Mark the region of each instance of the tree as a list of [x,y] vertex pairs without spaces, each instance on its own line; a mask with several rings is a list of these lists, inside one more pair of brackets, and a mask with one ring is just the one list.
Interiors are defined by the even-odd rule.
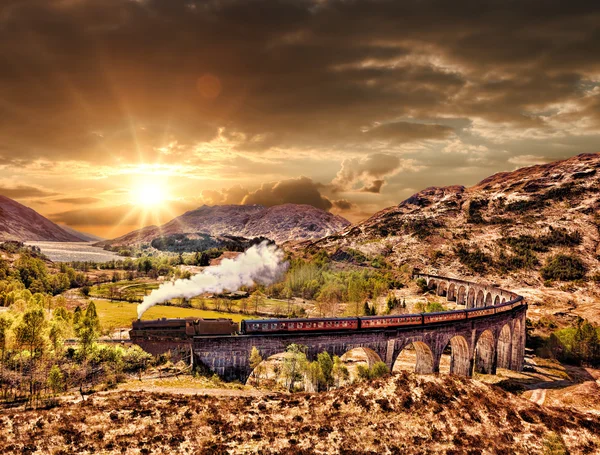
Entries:
[[349,281],[348,286],[348,299],[351,304],[352,314],[357,316],[361,314],[362,307],[365,301],[368,297],[368,293],[366,291],[366,285],[365,281],[362,277],[358,276],[352,276]]
[[96,341],[100,334],[100,324],[95,305],[92,300],[88,305],[85,314],[81,320],[77,330],[77,334],[79,338],[83,358],[87,356],[91,348]]
[[321,371],[322,375],[322,383],[326,391],[333,383],[333,369],[334,365],[333,361],[331,357],[326,351],[320,353],[317,357],[317,361]]
[[73,316],[73,325],[77,336],[79,336],[78,333],[78,328],[81,323],[83,316],[81,307],[79,305],[74,309]]
[[7,346],[9,330],[12,325],[12,320],[5,316],[3,314],[0,318],[0,368],[3,368]]
[[124,353],[123,358],[123,362],[125,371],[133,372],[137,372],[140,382],[142,373],[146,368],[148,363],[152,358],[152,356],[137,345],[133,345]]
[[54,394],[61,392],[64,388],[64,376],[60,369],[57,365],[53,365],[48,375],[47,384]]
[[573,349],[573,355],[577,360],[586,364],[594,364],[600,361],[600,341],[598,337],[597,329],[589,321],[580,319],[574,336]]
[[18,343],[23,346],[27,346],[32,358],[42,349],[45,343],[44,331],[47,327],[47,323],[43,309],[34,307],[26,311],[23,316],[21,321],[15,329],[15,333]]
[[344,364],[338,356],[333,356],[333,363],[332,374],[336,387],[340,387],[341,383],[347,381],[349,377],[349,370]]
[[264,304],[266,297],[260,290],[256,290],[251,296],[251,300],[254,305],[255,309],[255,314],[258,314],[258,309],[260,305]]
[[343,300],[344,292],[344,286],[339,280],[333,279],[328,279],[321,288],[317,297],[317,306],[322,316],[328,314],[335,317],[337,303]]
[[286,356],[284,360],[282,373],[285,379],[288,391],[292,391],[296,382],[302,378],[301,374],[306,370],[307,359],[305,352],[307,347],[295,344],[290,344],[286,349]]
[[34,380],[36,367],[38,358],[42,356],[45,343],[46,343],[45,332],[47,324],[43,308],[38,307],[34,307],[29,309],[24,313],[21,321],[15,329],[15,334],[18,344],[22,347],[26,345],[29,351],[30,365],[29,369],[30,377],[29,386],[30,396],[34,395]]
[[259,382],[262,375],[264,373],[265,367],[263,363],[263,359],[258,349],[254,346],[253,346],[250,353],[249,362],[250,367],[253,371],[253,377],[256,385],[259,385]]
[[313,361],[306,365],[305,378],[305,391],[312,392],[317,392],[319,389],[319,385],[323,383],[323,374],[320,366],[317,361]]

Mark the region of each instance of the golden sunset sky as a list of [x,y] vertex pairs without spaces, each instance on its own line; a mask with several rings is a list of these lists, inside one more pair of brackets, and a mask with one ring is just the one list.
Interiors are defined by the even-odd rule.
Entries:
[[418,1],[64,0],[3,1],[0,7],[0,194],[16,199],[56,222],[110,238],[144,225],[160,223],[202,204],[278,204],[286,202],[311,204],[357,221],[426,187],[456,184],[471,185],[491,174],[600,149],[600,7],[592,1]]

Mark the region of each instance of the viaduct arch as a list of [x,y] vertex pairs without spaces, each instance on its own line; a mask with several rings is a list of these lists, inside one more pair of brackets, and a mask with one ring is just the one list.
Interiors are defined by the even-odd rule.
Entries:
[[[190,343],[140,342],[141,347],[155,354],[176,348],[180,351],[191,351],[195,363],[202,364],[225,379],[245,382],[252,372],[248,361],[251,348],[256,346],[264,359],[285,351],[287,346],[293,343],[307,346],[307,358],[314,360],[320,352],[326,351],[331,355],[341,356],[354,348],[365,348],[375,353],[392,370],[401,352],[406,349],[413,349],[416,355],[414,370],[418,373],[436,373],[440,371],[440,361],[445,350],[451,349],[450,373],[471,377],[473,372],[495,375],[497,367],[521,371],[524,357],[526,304],[521,296],[498,287],[451,278],[416,273],[415,278],[423,278],[432,291],[453,301],[467,309],[493,307],[495,302],[506,303],[502,312],[495,310],[488,314],[471,313],[468,319],[436,321],[432,323],[348,332],[326,332],[194,337]],[[463,309],[443,314],[464,313]]]

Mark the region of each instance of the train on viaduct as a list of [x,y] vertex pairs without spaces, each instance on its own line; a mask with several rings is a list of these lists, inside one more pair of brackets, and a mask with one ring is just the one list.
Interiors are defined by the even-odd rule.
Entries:
[[[175,357],[191,357],[194,363],[203,365],[227,380],[238,380],[245,382],[252,372],[249,363],[249,352],[255,346],[265,358],[284,352],[291,343],[307,346],[307,357],[312,360],[321,352],[325,351],[332,355],[341,356],[354,348],[362,348],[369,353],[370,363],[381,359],[391,370],[403,350],[410,349],[416,353],[414,372],[422,374],[439,372],[442,355],[450,350],[450,373],[469,377],[474,373],[495,374],[497,368],[521,371],[524,362],[525,328],[527,305],[523,297],[495,286],[470,282],[458,279],[417,273],[414,278],[424,280],[430,291],[455,303],[463,308],[447,312],[355,318],[289,320],[285,319],[249,320],[239,328],[228,319],[215,321],[211,324],[203,320],[175,320],[135,321],[130,333],[131,340],[150,353],[157,355],[170,351]],[[216,334],[209,327],[217,327]]]

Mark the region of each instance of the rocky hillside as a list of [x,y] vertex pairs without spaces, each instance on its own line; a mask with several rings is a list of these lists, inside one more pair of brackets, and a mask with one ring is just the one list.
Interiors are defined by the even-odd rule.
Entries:
[[545,408],[483,383],[453,376],[419,376],[404,373],[369,383],[361,383],[321,394],[272,394],[268,396],[234,396],[212,397],[207,394],[191,396],[142,392],[117,392],[94,395],[79,403],[62,402],[52,409],[28,410],[16,409],[0,412],[0,450],[4,453],[104,453],[240,454],[245,453],[281,454],[434,454],[520,454],[599,453],[600,419],[598,415],[565,408]]
[[290,204],[285,204],[280,206],[268,207],[257,205],[238,205],[204,206],[184,214],[174,219],[162,226],[153,226],[134,231],[118,238],[99,243],[100,246],[131,246],[151,243],[155,238],[177,234],[207,233],[213,236],[224,235],[233,235],[247,238],[266,237],[278,243],[290,240],[300,240],[320,238],[341,230],[351,224],[343,218],[308,205]]
[[71,242],[79,242],[81,239],[58,226],[33,210],[9,198],[0,195],[0,241],[12,240],[23,241],[48,241]]
[[598,307],[594,305],[598,298],[596,281],[600,280],[600,214],[600,154],[584,154],[565,160],[493,175],[472,187],[455,186],[440,188],[428,188],[412,196],[398,205],[381,211],[365,221],[350,227],[340,233],[315,242],[305,242],[295,246],[297,251],[325,249],[339,257],[346,257],[339,251],[358,250],[369,259],[383,254],[392,267],[406,264],[432,273],[491,281],[523,292],[539,302],[550,297],[566,307],[579,306],[579,314],[597,319]]

